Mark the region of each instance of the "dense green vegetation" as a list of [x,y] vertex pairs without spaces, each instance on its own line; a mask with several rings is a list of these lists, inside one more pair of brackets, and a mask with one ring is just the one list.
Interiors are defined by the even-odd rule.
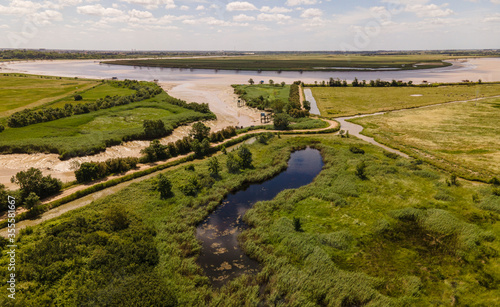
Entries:
[[281,86],[277,84],[275,85],[261,84],[255,85],[249,84],[251,85],[232,85],[236,94],[238,95],[240,99],[244,100],[248,106],[261,110],[270,109],[274,110],[280,108],[281,110],[288,101],[290,94],[290,85]]
[[[253,166],[233,173],[228,171],[229,154],[216,156],[219,176],[214,176],[213,158],[165,171],[161,177],[136,183],[115,194],[24,232],[18,244],[19,266],[18,301],[23,305],[44,305],[55,302],[64,305],[98,305],[119,303],[129,307],[142,298],[146,304],[190,306],[240,306],[243,301],[249,304],[300,306],[350,306],[354,305],[413,306],[449,304],[493,306],[499,294],[498,237],[499,213],[492,208],[499,207],[494,185],[474,184],[458,179],[458,185],[446,185],[449,175],[435,170],[418,161],[387,156],[379,149],[358,140],[328,136],[320,137],[280,137],[249,145]],[[310,144],[321,150],[326,166],[312,184],[295,190],[282,191],[273,201],[258,203],[245,217],[252,227],[244,232],[240,239],[246,252],[261,263],[262,270],[255,276],[241,276],[219,289],[213,289],[195,259],[201,247],[195,237],[195,228],[222,200],[225,195],[251,182],[264,180],[284,169],[291,150]],[[365,164],[363,179],[356,175],[361,162]],[[8,258],[3,252],[0,265],[6,265]],[[168,188],[170,193],[161,196],[161,186]],[[6,300],[6,289],[2,287],[0,298]],[[196,193],[190,193],[190,185],[196,185]]]
[[[109,82],[109,85],[118,88],[126,88],[134,91],[134,93],[126,96],[113,96],[107,95],[103,98],[99,98],[93,102],[80,103],[75,105],[66,103],[63,108],[48,108],[28,109],[12,114],[7,120],[9,127],[16,128],[23,127],[38,123],[47,122],[70,116],[88,113],[103,109],[107,109],[117,106],[125,105],[136,102],[149,99],[163,92],[160,86],[153,83],[126,80],[118,82],[116,81]],[[84,98],[80,95],[75,95],[75,101],[80,101]]]
[[80,91],[98,84],[97,81],[58,77],[39,76],[20,74],[0,74],[0,84],[2,84],[0,91],[0,96],[2,99],[0,106],[0,117],[8,115],[14,110],[18,110],[23,107],[30,106],[37,106],[70,95],[76,91]]
[[346,116],[360,114],[368,114],[378,112],[408,108],[454,101],[470,100],[470,99],[500,95],[500,84],[494,84],[482,83],[484,84],[442,85],[435,86],[387,87],[380,88],[378,87],[313,87],[312,91],[320,111],[323,116],[334,117]]
[[48,152],[60,154],[61,158],[68,158],[73,156],[93,154],[105,150],[106,146],[116,145],[124,141],[136,139],[146,139],[151,138],[144,134],[143,121],[148,120],[162,120],[165,125],[165,135],[172,132],[177,126],[199,120],[215,119],[215,115],[211,113],[203,113],[180,107],[174,104],[185,105],[191,108],[197,108],[204,112],[208,109],[206,105],[193,103],[188,104],[172,97],[163,92],[152,98],[137,102],[64,118],[48,122],[36,124],[20,128],[14,128],[5,130],[0,141],[0,151],[5,153],[22,152]]
[[90,89],[78,93],[82,98],[77,100],[74,95],[69,96],[62,99],[57,100],[44,105],[46,107],[59,108],[63,108],[67,104],[72,104],[73,106],[77,104],[93,103],[99,99],[103,99],[107,96],[128,96],[133,94],[137,91],[126,86],[121,86],[120,87],[121,83],[115,81],[111,82],[107,82],[101,83],[95,86]]
[[453,57],[446,55],[429,54],[399,55],[372,55],[368,56],[356,54],[347,54],[343,55],[335,54],[297,54],[265,55],[260,54],[235,57],[202,58],[178,59],[127,60],[110,61],[104,62],[108,64],[157,67],[200,69],[231,70],[270,71],[332,71],[347,70],[344,68],[354,68],[358,70],[363,68],[370,69],[399,69],[403,70],[424,69],[448,66],[452,65],[442,61]]
[[411,155],[466,178],[487,181],[500,173],[500,143],[498,139],[500,132],[499,120],[500,116],[500,99],[496,98],[474,102],[456,103],[415,110],[409,110],[377,116],[356,119],[352,121],[365,127],[364,134],[375,137],[377,141],[405,152]]

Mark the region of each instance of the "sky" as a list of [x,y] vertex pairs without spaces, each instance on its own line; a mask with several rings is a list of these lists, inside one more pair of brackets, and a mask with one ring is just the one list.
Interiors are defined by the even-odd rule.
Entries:
[[500,0],[458,0],[451,2],[436,0],[359,0],[355,1],[319,0],[251,0],[247,1],[169,0],[52,0],[44,1],[0,0],[0,48],[27,48],[103,50],[168,50],[287,51],[346,51],[393,50],[480,49],[500,49]]

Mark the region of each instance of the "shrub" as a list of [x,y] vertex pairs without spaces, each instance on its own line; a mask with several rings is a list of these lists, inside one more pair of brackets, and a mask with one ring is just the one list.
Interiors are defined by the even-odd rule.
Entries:
[[158,119],[159,120],[144,120],[143,125],[145,138],[150,139],[159,138],[165,136],[167,133],[164,122],[162,120]]
[[220,164],[217,158],[218,157],[213,157],[208,161],[208,165],[209,171],[211,176],[215,177],[219,177],[220,169]]
[[248,148],[248,147],[244,145],[240,147],[238,151],[238,155],[240,159],[240,164],[242,168],[251,168],[252,166],[252,154]]
[[113,205],[111,207],[106,210],[104,214],[105,220],[107,220],[113,230],[121,230],[125,229],[129,226],[130,222],[128,215],[123,206]]
[[0,125],[0,132],[3,132],[5,129],[6,128],[2,125]]
[[148,147],[145,148],[141,150],[141,153],[145,155],[144,160],[147,162],[154,162],[167,159],[170,157],[169,152],[166,151],[167,147],[160,144],[159,140],[153,140]]
[[269,133],[264,133],[257,136],[256,139],[259,143],[266,145],[267,145],[269,140],[273,138],[275,136],[272,133],[268,132]]
[[233,153],[228,153],[227,156],[226,166],[227,166],[229,174],[230,173],[238,173],[240,170],[240,161],[235,157]]
[[160,198],[165,199],[171,196],[172,196],[172,185],[167,176],[163,174],[159,174],[156,179],[156,190],[160,192]]
[[97,163],[91,162],[85,162],[80,165],[80,167],[75,173],[76,178],[79,183],[89,182],[103,177],[105,172],[101,169]]
[[351,146],[349,149],[352,153],[357,154],[365,154],[365,151],[362,149],[355,146]]
[[500,186],[500,181],[497,177],[493,177],[493,178],[489,180],[489,183],[496,186]]
[[363,180],[367,179],[366,173],[366,169],[367,165],[366,165],[365,161],[361,161],[361,162],[357,164],[355,173],[359,178]]
[[74,94],[74,100],[76,101],[80,101],[84,98],[79,94],[76,94],[75,96]]
[[279,114],[274,115],[273,120],[273,124],[275,129],[280,130],[287,130],[289,126],[290,123],[287,115],[283,113],[279,113]]
[[302,225],[300,218],[294,217],[293,220],[294,230],[298,232],[303,232]]
[[24,199],[23,203],[25,208],[30,210],[40,203],[40,199],[38,195],[33,192],[32,192]]
[[184,195],[189,196],[196,196],[198,192],[199,187],[199,183],[196,177],[191,177],[187,183],[183,185],[182,184],[179,188]]
[[59,192],[62,187],[62,183],[59,179],[53,178],[49,175],[49,176],[44,177],[39,169],[31,168],[26,171],[21,171],[11,178],[11,182],[19,185],[21,189],[22,195],[24,197],[28,196],[32,191],[41,198],[44,198],[55,194]]
[[384,151],[384,155],[389,158],[392,159],[396,159],[400,156],[397,154],[392,152],[386,151]]

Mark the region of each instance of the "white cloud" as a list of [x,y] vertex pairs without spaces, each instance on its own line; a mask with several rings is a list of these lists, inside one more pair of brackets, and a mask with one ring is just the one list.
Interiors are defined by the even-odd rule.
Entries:
[[500,4],[500,0],[492,0],[490,1],[494,4]]
[[202,5],[198,5],[196,8],[196,10],[201,11],[201,10],[205,10],[205,7]]
[[262,13],[258,15],[257,18],[260,21],[272,21],[281,23],[283,22],[291,19],[291,17],[287,15],[281,14],[270,14]]
[[284,8],[286,7],[276,7],[276,6],[272,8],[268,6],[263,6],[260,11],[267,13],[287,13],[292,11],[292,9]]
[[439,6],[435,4],[423,5],[419,4],[415,4],[413,5],[408,5],[405,10],[405,11],[414,13],[419,17],[444,17],[454,14],[453,10],[452,10],[448,8],[443,8],[447,5]]
[[3,24],[5,25],[0,25],[0,29],[8,29],[11,27],[9,25]]
[[174,0],[119,0],[130,4],[142,5],[148,9],[155,9],[159,7],[160,5],[164,5],[167,9],[176,7],[174,3]]
[[189,6],[183,5],[180,7],[180,10],[187,11],[185,10],[189,10]]
[[314,8],[309,8],[311,9],[306,9],[301,15],[302,18],[309,18],[320,17],[324,14],[323,13],[320,9]]
[[233,16],[233,21],[241,22],[248,21],[254,21],[256,18],[252,16],[250,16],[243,14],[239,14],[241,15]]
[[485,22],[500,22],[500,13],[496,13],[496,14],[486,16],[484,19]]
[[229,11],[244,11],[257,10],[256,6],[248,2],[242,2],[236,1],[238,2],[232,2],[227,4],[226,6],[226,10]]
[[262,25],[257,25],[253,27],[253,30],[260,31],[267,31],[272,30],[266,26]]
[[147,11],[140,11],[138,10],[134,9],[128,12],[130,17],[132,18],[143,19],[147,19],[154,18],[153,14],[151,12]]
[[80,14],[96,16],[107,17],[114,17],[118,16],[123,15],[123,11],[113,8],[104,8],[101,4],[98,4],[94,5],[89,5],[77,7],[77,12]]
[[317,0],[287,0],[286,5],[290,6],[307,5],[312,5],[317,3]]

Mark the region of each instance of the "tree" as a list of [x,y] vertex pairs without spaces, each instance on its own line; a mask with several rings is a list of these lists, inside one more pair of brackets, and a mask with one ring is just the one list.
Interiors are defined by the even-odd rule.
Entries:
[[146,138],[151,139],[162,137],[166,135],[167,131],[164,124],[162,120],[144,120],[143,124],[144,132]]
[[240,163],[236,157],[232,153],[228,153],[227,156],[226,166],[227,166],[229,174],[230,173],[238,173],[240,169]]
[[248,81],[250,85],[253,85],[255,83],[253,79],[251,77]]
[[24,200],[24,207],[29,210],[30,210],[40,203],[40,199],[38,195],[33,192],[31,192]]
[[191,150],[195,153],[197,157],[202,157],[208,154],[210,150],[210,143],[208,139],[209,138],[206,138],[201,142],[196,139],[191,142]]
[[74,96],[74,100],[77,101],[81,101],[83,98],[81,95],[77,94],[75,95]]
[[217,158],[218,157],[213,157],[208,161],[208,165],[209,171],[211,176],[215,177],[219,177],[220,175],[220,164]]
[[0,132],[4,131],[5,127],[2,125],[0,125]]
[[287,115],[283,113],[280,113],[273,116],[273,122],[275,129],[280,130],[287,130],[289,125],[289,120]]
[[153,162],[161,160],[165,160],[169,158],[169,155],[166,150],[166,147],[162,145],[159,141],[160,140],[153,140],[148,147],[145,148],[140,152],[146,155],[146,158],[148,162]]
[[274,80],[270,79],[269,82],[269,83],[271,86],[274,85]]
[[97,179],[101,177],[102,176],[100,168],[98,164],[93,162],[85,162],[80,165],[80,167],[75,173],[76,178],[79,183],[89,182]]
[[287,82],[282,81],[284,82],[281,82],[281,86],[284,87],[285,87],[286,83]]
[[198,123],[193,124],[191,132],[190,131],[189,136],[201,142],[204,139],[209,137],[211,127],[208,127],[201,122],[196,122]]
[[160,196],[163,200],[164,199],[168,198],[173,195],[172,190],[172,185],[170,181],[167,177],[167,176],[163,174],[159,174],[157,177],[156,184],[156,190],[160,192]]
[[53,178],[50,175],[45,177],[42,174],[40,170],[32,167],[26,171],[21,171],[11,178],[11,182],[19,185],[22,193],[23,198],[27,196],[32,192],[36,194],[41,198],[43,198],[54,194],[60,191],[62,187],[62,183],[59,179]]
[[244,145],[240,147],[238,151],[238,155],[240,159],[240,163],[241,167],[246,168],[250,168],[252,165],[252,154],[250,150],[249,150],[247,146]]
[[308,111],[310,111],[311,107],[311,103],[309,101],[305,100],[303,103],[304,109]]

